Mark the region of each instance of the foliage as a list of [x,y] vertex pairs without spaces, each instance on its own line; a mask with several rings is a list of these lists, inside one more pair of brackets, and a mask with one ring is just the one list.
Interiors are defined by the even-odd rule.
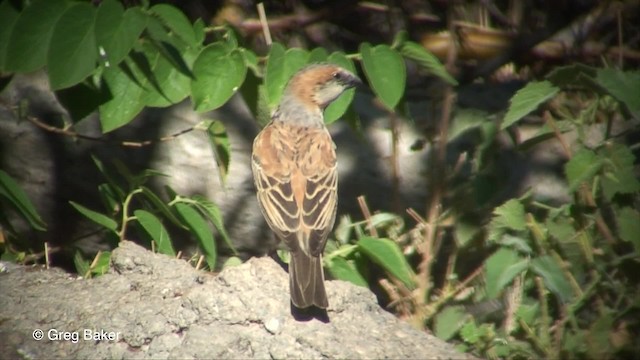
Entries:
[[[494,207],[490,218],[476,223],[468,221],[478,207],[487,206],[479,194],[469,194],[468,185],[452,186],[451,194],[462,193],[469,199],[467,207],[444,209],[434,224],[415,216],[419,225],[408,230],[401,218],[392,214],[376,214],[360,222],[343,219],[335,233],[340,246],[329,250],[326,263],[333,276],[359,284],[379,281],[397,313],[419,327],[429,327],[443,340],[458,342],[460,349],[488,358],[611,358],[639,352],[633,339],[638,330],[640,288],[635,276],[640,262],[640,184],[636,169],[637,161],[630,148],[616,141],[621,135],[608,132],[596,143],[586,135],[589,127],[600,126],[597,121],[604,117],[608,123],[605,128],[610,130],[617,114],[627,114],[625,122],[633,122],[635,101],[640,95],[640,87],[620,82],[620,88],[612,89],[615,79],[633,79],[637,74],[610,69],[596,69],[581,65],[558,68],[542,81],[530,83],[514,95],[500,129],[514,128],[521,119],[542,107],[545,124],[536,135],[514,146],[526,153],[535,145],[559,141],[565,151],[564,178],[573,201],[562,204],[545,203],[544,199],[535,199],[530,192]],[[480,139],[476,162],[481,164],[466,181],[473,185],[492,164],[482,160],[487,142],[495,142],[499,132],[479,130],[490,139]],[[464,131],[473,132],[487,125],[485,118],[475,113],[456,118],[464,123],[452,128],[450,140]],[[436,271],[423,271],[438,265],[436,254],[447,255],[447,270],[442,278],[421,279],[424,273],[436,275]],[[577,88],[588,101],[578,110],[563,105],[562,99],[575,93]],[[440,251],[443,240],[456,242],[449,254]],[[370,269],[374,263],[387,273],[381,278]],[[475,258],[478,266],[470,271],[464,259]],[[439,237],[428,238],[427,228],[440,229]],[[379,243],[376,253],[366,248],[376,239]],[[576,142],[569,146],[568,134],[578,134]],[[472,187],[472,191],[484,193],[487,187]],[[406,267],[417,254],[417,265]],[[406,261],[398,261],[398,254],[405,254]],[[468,122],[475,118],[476,126]]]
[[[471,133],[478,142],[467,163],[471,173],[463,175],[438,163],[440,182],[432,181],[430,192],[443,194],[425,217],[409,210],[416,224],[412,226],[399,214],[383,213],[367,214],[362,221],[342,218],[326,248],[325,267],[336,278],[380,289],[397,314],[421,329],[430,328],[440,338],[457,343],[460,349],[491,358],[615,357],[639,351],[632,334],[639,328],[639,287],[635,276],[640,258],[640,187],[632,148],[619,142],[620,134],[611,134],[611,123],[617,115],[627,120],[640,117],[639,73],[574,65],[553,70],[544,80],[529,83],[512,98],[510,108],[500,121],[480,112],[456,108],[452,126],[441,138],[432,140],[432,150]],[[401,31],[391,45],[361,43],[357,53],[329,52],[321,48],[309,50],[273,43],[264,57],[243,46],[234,29],[226,26],[208,27],[200,20],[192,23],[174,7],[165,4],[124,7],[115,0],[100,1],[99,5],[63,0],[35,0],[19,10],[10,1],[0,2],[0,72],[23,73],[46,68],[52,87],[75,123],[97,110],[104,133],[126,126],[144,107],[166,107],[189,98],[198,113],[222,107],[236,92],[240,92],[260,123],[266,123],[291,75],[308,62],[329,61],[354,71],[359,61],[374,94],[391,114],[402,109],[407,79],[405,61],[410,61],[451,87],[457,82],[435,57]],[[100,212],[75,202],[70,204],[116,243],[135,230],[160,253],[176,257],[173,233],[192,234],[209,269],[217,268],[217,245],[211,229],[232,249],[218,206],[201,197],[182,197],[167,187],[165,200],[145,185],[151,177],[162,175],[150,170],[133,175],[122,164],[114,163],[115,173],[95,157],[96,166],[107,181],[98,188],[105,209]],[[525,141],[512,144],[524,154],[535,146],[559,142],[565,152],[564,179],[573,201],[562,204],[549,203],[528,193],[496,203],[492,154],[502,134],[516,132],[523,119],[533,113],[545,120],[538,133]],[[0,171],[0,210],[15,209],[35,230],[47,229],[24,192],[8,174]],[[223,127],[214,122],[205,124],[221,168],[228,169],[230,147]],[[78,252],[74,258],[78,272],[87,276],[104,273],[111,253],[100,251],[90,263]],[[327,124],[345,116],[355,93],[350,89],[325,110]],[[605,135],[594,144],[585,134],[602,119],[607,123]],[[563,100],[578,96],[580,105],[576,107]],[[11,229],[7,216],[1,216],[2,226]],[[16,254],[5,246],[3,257]],[[443,123],[448,123],[451,113],[443,114]],[[570,145],[569,132],[578,138]]]

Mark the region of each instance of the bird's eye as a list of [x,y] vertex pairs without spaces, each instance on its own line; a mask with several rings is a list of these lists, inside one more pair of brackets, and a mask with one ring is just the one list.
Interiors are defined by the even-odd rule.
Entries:
[[344,77],[343,73],[339,72],[336,72],[332,74],[332,77],[336,80],[340,81],[344,79]]

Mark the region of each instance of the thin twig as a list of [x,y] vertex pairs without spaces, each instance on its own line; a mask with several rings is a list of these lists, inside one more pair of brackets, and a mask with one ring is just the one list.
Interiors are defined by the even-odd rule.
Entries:
[[45,261],[46,269],[48,269],[50,268],[50,264],[49,249],[48,242],[44,242],[44,249]]
[[257,8],[259,16],[261,26],[262,30],[265,40],[266,43],[269,47],[272,43],[272,40],[268,22],[267,23],[266,11],[265,13],[264,3],[261,2],[257,4]]
[[373,225],[372,221],[371,220],[371,214],[369,209],[366,203],[365,197],[361,195],[357,199],[359,205],[364,217],[366,222],[367,222],[367,227],[369,230],[370,235],[377,238],[378,236],[377,230]]
[[100,137],[96,137],[79,133],[74,131],[49,125],[32,116],[26,116],[25,119],[44,130],[53,133],[79,139],[104,143],[111,143],[125,147],[134,147],[138,148],[162,142],[174,140],[180,136],[193,131],[196,127],[191,127],[170,135],[161,137],[157,139],[140,141],[117,141]]

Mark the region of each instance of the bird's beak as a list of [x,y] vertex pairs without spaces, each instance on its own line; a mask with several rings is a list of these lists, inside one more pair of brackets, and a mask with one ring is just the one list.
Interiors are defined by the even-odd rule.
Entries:
[[352,76],[350,76],[346,84],[348,88],[352,88],[354,87],[358,88],[363,86],[363,82],[362,81],[358,76],[354,75]]

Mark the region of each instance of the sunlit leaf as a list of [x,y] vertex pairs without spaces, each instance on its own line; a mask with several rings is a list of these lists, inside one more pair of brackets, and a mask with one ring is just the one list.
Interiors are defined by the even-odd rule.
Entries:
[[511,99],[509,108],[501,125],[501,129],[505,129],[535,110],[543,103],[552,98],[560,89],[548,81],[542,81],[540,82],[531,82],[517,92]]
[[362,43],[359,49],[362,56],[362,62],[364,71],[375,93],[389,110],[394,110],[404,93],[406,80],[406,71],[404,61],[398,52],[383,44],[374,47],[367,43]]
[[135,210],[134,213],[138,222],[142,225],[143,228],[156,244],[156,248],[159,253],[175,257],[176,253],[173,247],[170,236],[165,228],[157,217],[151,213],[145,210]]
[[409,265],[398,245],[394,242],[388,239],[368,237],[362,237],[357,244],[361,251],[369,257],[374,262],[381,266],[392,275],[404,283],[410,289],[415,288],[415,274]]

